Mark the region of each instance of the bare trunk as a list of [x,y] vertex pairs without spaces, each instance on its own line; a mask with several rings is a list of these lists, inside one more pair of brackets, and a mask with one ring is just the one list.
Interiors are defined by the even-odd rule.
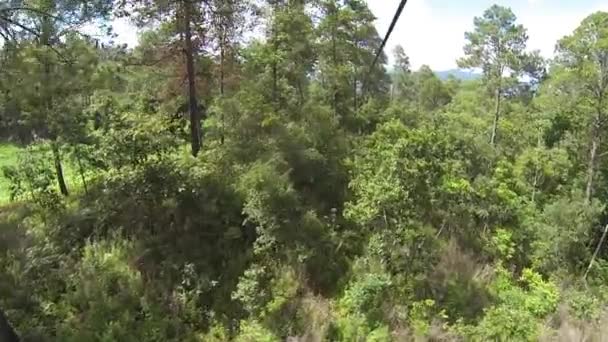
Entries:
[[3,311],[1,309],[0,312],[0,341],[3,342],[19,342],[20,340],[13,328],[6,317]]
[[[336,16],[334,19],[334,24],[332,27],[332,59],[334,68],[337,68],[337,46],[336,41],[337,37],[337,28],[335,22],[337,20],[336,10],[332,10],[332,15]],[[337,106],[338,100],[338,92],[337,81],[335,78],[333,81],[333,103],[334,115],[337,116],[338,114]]]
[[[353,85],[353,104],[354,108],[353,112],[356,113],[358,108],[358,101],[357,86],[358,82],[357,71],[357,63],[359,62],[357,53],[359,48],[359,41],[355,41],[355,61],[353,69],[353,76],[354,80]],[[357,26],[355,26],[355,31],[357,28]],[[364,78],[362,81],[365,82]]]
[[67,197],[69,194],[65,181],[60,153],[59,148],[56,142],[52,142],[52,150],[57,179],[58,184],[61,194]]
[[278,109],[278,89],[277,91],[278,86],[278,82],[277,80],[278,76],[277,65],[276,61],[273,61],[272,70],[273,83],[272,86],[272,103],[273,101],[275,111],[279,110]]
[[598,129],[595,123],[592,130],[591,145],[589,151],[589,158],[587,172],[587,180],[585,196],[586,201],[590,202],[593,192],[595,173],[597,158],[597,153],[599,146],[599,134]]
[[539,169],[538,162],[535,166],[535,171],[533,183],[533,188],[531,198],[532,203],[536,202],[535,201],[537,188],[539,177]]
[[539,158],[538,151],[541,147],[542,140],[541,135],[541,131],[539,130],[537,138],[537,150],[536,155],[535,168],[533,184],[533,190],[531,198],[532,203],[536,202],[535,201],[536,193],[540,175],[540,171]]
[[356,112],[358,107],[357,98],[357,83],[356,70],[355,72],[354,82],[353,89],[353,100],[354,112]]
[[493,146],[495,146],[497,137],[499,118],[500,118],[501,100],[501,86],[499,81],[499,85],[495,93],[495,110],[493,123],[492,127],[492,131],[490,143]]
[[[222,33],[220,48],[220,97],[223,101],[224,93],[224,81],[225,77],[224,73],[225,55],[225,44],[226,46],[225,32]],[[225,114],[223,109],[221,112],[221,133],[220,140],[221,144],[224,144],[225,138]],[[225,30],[225,28],[222,29]]]
[[196,78],[194,64],[194,51],[192,41],[191,21],[192,11],[192,3],[189,1],[184,1],[184,18],[185,52],[186,61],[188,84],[189,106],[191,133],[191,143],[192,155],[196,157],[201,147],[201,123],[200,114],[198,111],[198,106],[196,94]]
[[225,41],[224,34],[222,34],[222,40],[220,46],[220,95],[223,96],[224,94],[224,89],[225,69],[224,71],[225,65],[224,67],[225,61]]
[[278,109],[278,68],[277,57],[279,46],[278,35],[277,20],[277,16],[279,9],[279,1],[276,1],[274,9],[274,14],[272,32],[273,51],[274,55],[272,61],[272,100],[274,107],[275,113]]

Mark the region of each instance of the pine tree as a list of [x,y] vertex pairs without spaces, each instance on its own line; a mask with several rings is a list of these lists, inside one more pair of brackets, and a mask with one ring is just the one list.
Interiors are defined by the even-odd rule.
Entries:
[[492,146],[496,144],[501,113],[501,105],[507,85],[504,78],[505,73],[510,73],[511,80],[516,79],[520,73],[525,56],[526,45],[528,38],[525,27],[516,24],[516,17],[509,8],[494,5],[484,12],[483,17],[475,17],[474,22],[475,29],[471,32],[467,32],[465,36],[468,41],[464,48],[465,57],[458,61],[459,66],[465,68],[481,68],[483,72],[485,81],[489,91],[494,94],[494,111],[490,142]]

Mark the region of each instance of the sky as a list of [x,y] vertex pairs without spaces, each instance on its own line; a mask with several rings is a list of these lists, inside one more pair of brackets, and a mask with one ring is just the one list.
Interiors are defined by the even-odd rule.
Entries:
[[[390,57],[395,45],[399,44],[403,46],[415,70],[425,63],[435,70],[444,70],[456,68],[456,60],[463,56],[463,47],[465,43],[464,32],[473,30],[473,17],[482,15],[487,8],[494,4],[510,7],[518,18],[518,22],[527,28],[529,37],[528,46],[530,50],[539,50],[544,57],[552,57],[557,40],[571,33],[587,15],[599,10],[608,11],[608,0],[514,0],[508,1],[492,0],[409,0],[385,50]],[[368,0],[368,5],[378,19],[376,25],[382,37],[388,28],[399,2],[398,0]]]
[[[586,16],[598,10],[608,11],[608,0],[426,0],[409,0],[385,50],[390,58],[393,48],[398,44],[402,45],[410,58],[413,68],[416,69],[425,64],[438,71],[456,68],[456,60],[463,55],[462,49],[465,43],[464,32],[472,30],[474,17],[482,15],[485,9],[494,4],[510,7],[518,18],[518,22],[527,28],[529,37],[528,46],[530,50],[540,50],[542,55],[548,58],[552,57],[556,41],[573,31]],[[384,37],[400,0],[368,0],[368,5],[377,18],[376,24],[379,34]],[[123,18],[114,22],[114,30],[118,35],[117,41],[132,46],[137,43],[137,31]]]

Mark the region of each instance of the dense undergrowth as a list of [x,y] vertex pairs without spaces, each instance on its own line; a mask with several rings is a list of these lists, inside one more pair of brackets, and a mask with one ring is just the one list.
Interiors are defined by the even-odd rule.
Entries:
[[[181,13],[182,8],[141,8],[133,1],[134,15],[165,19],[165,23],[144,31],[137,49],[100,45],[70,33],[52,50],[32,32],[1,48],[0,135],[30,145],[22,154],[2,148],[0,191],[8,199],[0,208],[0,309],[24,341],[603,341],[608,315],[608,258],[602,236],[606,220],[606,166],[603,160],[607,63],[608,13],[591,14],[572,35],[559,41],[556,59],[548,62],[525,50],[526,34],[509,9],[494,6],[475,21],[461,65],[484,68],[484,79],[471,81],[439,80],[427,66],[412,72],[403,49],[396,51],[394,73],[389,76],[381,65],[367,72],[380,41],[364,1],[279,2],[262,5],[266,12],[249,12],[230,1],[204,2],[195,14],[226,20],[209,32],[221,36],[222,53],[196,39],[195,74],[203,117],[202,149],[197,153],[190,124],[183,118],[193,94],[184,95],[185,62],[170,49],[182,40],[181,27],[162,15]],[[243,21],[252,13],[259,15],[269,39],[242,42]],[[72,6],[32,10],[33,19],[44,9],[63,16]],[[230,13],[203,10],[232,5]],[[496,51],[493,42],[510,42]],[[51,91],[31,91],[35,84]],[[45,26],[41,33],[59,34]]]

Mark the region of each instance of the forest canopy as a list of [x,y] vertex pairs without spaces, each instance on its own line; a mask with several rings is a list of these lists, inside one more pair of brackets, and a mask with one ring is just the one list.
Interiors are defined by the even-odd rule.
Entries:
[[[528,32],[510,8],[493,5],[472,20],[458,66],[481,72],[477,79],[441,78],[426,64],[414,71],[405,46],[394,49],[390,67],[371,11],[364,0],[93,0],[0,0],[0,341],[603,341],[608,320],[608,159],[608,12],[590,13],[574,31],[555,42],[555,57],[547,60],[528,46]],[[123,17],[141,32],[135,48],[114,42],[111,22]],[[98,36],[82,28],[97,26]]]

